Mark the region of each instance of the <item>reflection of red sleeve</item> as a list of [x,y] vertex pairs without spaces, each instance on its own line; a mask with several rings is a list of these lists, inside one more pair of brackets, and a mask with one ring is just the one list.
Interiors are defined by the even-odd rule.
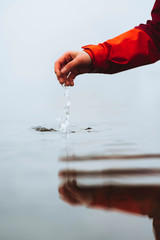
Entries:
[[148,21],[146,25],[141,25],[118,36],[103,43],[96,45],[89,45],[82,47],[90,56],[93,62],[95,72],[108,73],[110,74],[120,72],[129,69],[148,64],[156,62],[160,59],[160,0],[157,0],[152,11],[152,21]]
[[132,213],[143,215],[147,215],[151,217],[152,219],[155,214],[155,209],[159,208],[159,189],[151,187],[138,187],[140,188],[132,187],[118,187],[111,186],[107,187],[94,189],[94,199],[90,207],[106,209],[116,209],[127,212]]
[[155,235],[156,240],[160,240],[160,218],[154,218],[153,220],[153,224]]

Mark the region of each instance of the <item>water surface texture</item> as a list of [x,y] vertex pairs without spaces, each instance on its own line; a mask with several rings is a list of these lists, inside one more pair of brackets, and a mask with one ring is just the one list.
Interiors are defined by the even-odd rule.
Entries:
[[[138,108],[132,110],[132,115],[137,115],[138,120],[128,117],[127,111],[131,111],[130,106],[124,114],[118,112],[113,115],[104,110],[102,102],[99,109],[104,120],[100,122],[98,117],[87,121],[77,118],[71,119],[67,132],[61,132],[56,121],[41,124],[41,121],[1,122],[0,148],[1,152],[0,165],[0,189],[1,193],[0,208],[0,239],[7,240],[14,239],[18,240],[47,239],[65,240],[86,239],[99,240],[108,239],[112,240],[125,239],[143,239],[147,240],[160,239],[160,129],[159,124],[154,123],[158,121],[157,110],[147,108],[148,117],[152,112],[152,117],[145,118],[140,113]],[[98,110],[93,104],[93,112]]]

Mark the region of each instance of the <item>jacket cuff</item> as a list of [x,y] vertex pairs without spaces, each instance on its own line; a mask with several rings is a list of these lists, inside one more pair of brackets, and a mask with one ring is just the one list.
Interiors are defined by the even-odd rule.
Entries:
[[95,45],[87,45],[82,47],[85,52],[89,54],[91,58],[93,63],[94,70],[95,72],[97,68],[99,73],[102,72],[106,71],[106,70],[108,67],[108,63],[107,58],[109,54],[109,45],[105,42],[106,43]]

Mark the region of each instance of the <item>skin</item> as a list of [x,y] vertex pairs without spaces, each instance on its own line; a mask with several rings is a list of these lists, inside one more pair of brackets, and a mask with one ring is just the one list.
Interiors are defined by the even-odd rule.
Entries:
[[65,202],[66,202],[71,205],[80,205],[89,206],[93,200],[93,190],[91,189],[81,187],[77,186],[77,182],[74,180],[70,181],[68,181],[64,183],[60,186],[59,185],[59,190],[60,198]]
[[90,57],[86,52],[82,51],[69,51],[64,54],[55,62],[55,66],[54,67],[55,73],[60,84],[67,86],[74,86],[74,80],[76,77],[76,76],[81,74],[88,73],[92,72],[93,68],[92,61]]

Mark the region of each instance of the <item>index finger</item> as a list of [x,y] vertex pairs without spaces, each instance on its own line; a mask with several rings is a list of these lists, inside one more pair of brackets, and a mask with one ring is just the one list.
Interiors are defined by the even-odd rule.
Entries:
[[61,75],[61,70],[70,60],[71,62],[71,58],[69,53],[67,52],[61,56],[55,63],[55,72],[59,78]]
[[61,73],[61,67],[62,69],[60,62],[58,62],[58,59],[55,63],[54,67],[55,75],[56,73],[57,77],[60,77]]

